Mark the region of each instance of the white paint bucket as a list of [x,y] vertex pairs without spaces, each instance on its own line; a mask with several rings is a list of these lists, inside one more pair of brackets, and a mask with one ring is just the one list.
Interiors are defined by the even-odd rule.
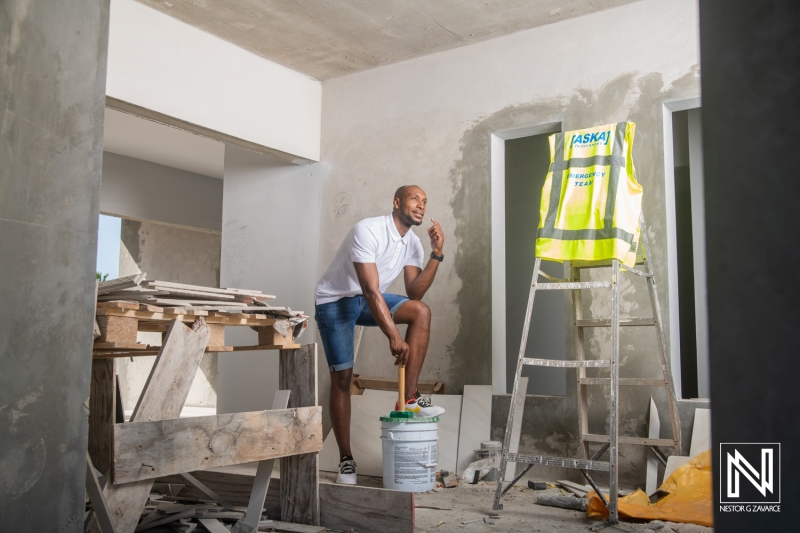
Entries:
[[409,492],[427,492],[435,487],[435,475],[438,458],[438,416],[403,419],[399,418],[381,417],[382,426],[383,484],[385,488]]

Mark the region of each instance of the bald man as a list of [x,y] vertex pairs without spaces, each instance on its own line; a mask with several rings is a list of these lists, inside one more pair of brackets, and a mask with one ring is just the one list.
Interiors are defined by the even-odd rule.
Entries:
[[[316,290],[316,319],[331,377],[330,410],[333,429],[338,443],[341,458],[337,483],[356,484],[356,465],[350,448],[350,423],[351,415],[350,392],[354,361],[354,329],[356,325],[379,327],[388,340],[390,353],[396,357],[395,365],[404,365],[406,369],[405,395],[406,403],[402,408],[419,416],[435,416],[443,413],[444,409],[431,405],[430,400],[418,392],[417,383],[426,354],[430,333],[431,311],[421,300],[433,282],[440,262],[444,259],[443,252],[444,237],[440,224],[431,218],[432,225],[428,230],[432,252],[424,265],[424,252],[419,238],[411,231],[411,227],[421,225],[426,211],[427,198],[421,187],[411,185],[400,187],[394,194],[392,214],[361,220],[349,231],[328,268],[318,283]],[[385,292],[402,270],[408,297]],[[396,324],[408,324],[405,340],[399,333]],[[395,405],[395,410],[400,412],[401,406]]]

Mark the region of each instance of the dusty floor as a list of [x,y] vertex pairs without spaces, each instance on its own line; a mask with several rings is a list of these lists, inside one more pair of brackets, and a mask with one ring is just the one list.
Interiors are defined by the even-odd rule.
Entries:
[[[512,487],[502,500],[505,509],[496,512],[492,510],[495,487],[494,482],[481,482],[476,485],[460,483],[458,487],[447,489],[435,489],[431,492],[417,494],[415,498],[416,510],[416,533],[488,533],[492,532],[583,533],[601,530],[605,533],[630,532],[647,533],[713,533],[713,529],[689,524],[661,523],[622,523],[611,528],[587,518],[586,513],[544,506],[535,504],[536,496],[542,492],[529,490],[526,485]],[[359,475],[359,485],[381,487],[382,479]],[[328,481],[335,481],[335,474],[320,472],[322,478]],[[493,524],[487,523],[483,518],[498,515]],[[558,489],[548,489],[552,493],[562,494]]]

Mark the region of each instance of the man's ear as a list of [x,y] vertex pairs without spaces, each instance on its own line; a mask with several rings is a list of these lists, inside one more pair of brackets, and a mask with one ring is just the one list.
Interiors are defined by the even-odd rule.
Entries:
[[400,203],[400,199],[397,197],[396,196],[393,200],[393,207],[395,210],[399,209]]

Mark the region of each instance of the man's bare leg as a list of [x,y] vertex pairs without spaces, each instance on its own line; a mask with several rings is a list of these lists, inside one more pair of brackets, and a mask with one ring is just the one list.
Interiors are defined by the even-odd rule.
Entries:
[[407,400],[411,398],[417,389],[417,383],[426,354],[430,335],[431,312],[429,306],[418,300],[410,300],[403,303],[394,314],[395,323],[408,324],[405,340],[409,347],[409,356],[405,371],[405,378],[406,382],[405,395]]
[[340,457],[345,454],[352,456],[350,444],[350,432],[351,410],[350,387],[352,379],[353,370],[351,368],[343,370],[331,372],[330,407],[330,413],[332,425],[339,449]]

